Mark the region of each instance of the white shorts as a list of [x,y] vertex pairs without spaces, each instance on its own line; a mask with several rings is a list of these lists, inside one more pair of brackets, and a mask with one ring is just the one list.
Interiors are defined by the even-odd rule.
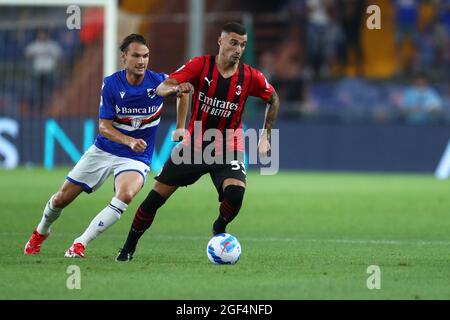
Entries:
[[115,178],[121,173],[127,171],[135,171],[141,174],[143,178],[143,183],[145,183],[147,174],[150,170],[149,166],[148,166],[142,162],[128,158],[120,157],[111,154],[100,149],[93,144],[83,155],[76,165],[69,173],[66,179],[73,183],[81,186],[85,192],[90,193],[98,189],[113,172]]

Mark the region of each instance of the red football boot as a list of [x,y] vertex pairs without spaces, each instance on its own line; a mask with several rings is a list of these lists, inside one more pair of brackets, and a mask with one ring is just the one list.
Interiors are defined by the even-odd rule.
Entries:
[[34,231],[30,238],[26,244],[24,250],[24,254],[38,254],[40,251],[41,245],[45,239],[46,240],[48,238],[49,234],[45,235],[46,234],[39,234],[36,229]]

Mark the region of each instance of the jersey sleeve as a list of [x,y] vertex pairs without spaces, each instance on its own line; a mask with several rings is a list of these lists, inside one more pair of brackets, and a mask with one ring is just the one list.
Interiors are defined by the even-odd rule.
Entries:
[[169,75],[165,73],[161,74],[163,75],[163,81],[167,79],[169,76]]
[[100,99],[99,112],[99,118],[104,119],[113,120],[116,114],[114,106],[114,100],[112,94],[111,84],[109,82],[107,78],[105,78],[102,86]]
[[168,74],[161,72],[163,73],[158,73],[158,81],[162,82],[161,83],[167,79],[168,78]]
[[204,62],[205,56],[201,56],[199,57],[195,57],[190,60],[182,66],[177,70],[169,75],[169,79],[170,78],[176,79],[178,83],[189,82],[192,84],[196,83],[201,74]]
[[258,97],[264,100],[264,101],[268,101],[271,97],[275,90],[274,90],[273,86],[269,83],[265,77],[261,72],[257,70],[252,68],[252,79],[249,91],[249,95],[252,96]]

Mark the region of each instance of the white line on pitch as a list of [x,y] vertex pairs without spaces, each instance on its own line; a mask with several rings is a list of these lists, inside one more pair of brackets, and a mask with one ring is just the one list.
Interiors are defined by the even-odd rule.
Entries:
[[[239,237],[239,241],[259,241],[282,242],[302,242],[325,243],[357,244],[365,245],[369,244],[380,245],[436,245],[450,246],[450,241],[446,240],[391,240],[381,239],[377,240],[365,239],[322,239],[300,238],[278,237]],[[208,240],[210,236],[195,236],[167,235],[161,234],[159,235],[151,234],[150,237],[155,239],[172,240]],[[61,233],[55,232],[51,234],[51,238],[57,237],[59,238],[63,237],[68,238],[74,237],[78,234],[65,232]],[[101,234],[101,238],[119,238],[125,241],[126,237],[126,233],[120,235],[111,233]],[[0,236],[24,236],[25,241],[29,234],[18,232],[0,232]]]

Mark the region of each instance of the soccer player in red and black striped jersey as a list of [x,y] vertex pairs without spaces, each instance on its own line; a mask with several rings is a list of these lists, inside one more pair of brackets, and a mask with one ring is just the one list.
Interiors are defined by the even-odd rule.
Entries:
[[[258,146],[259,153],[266,156],[270,149],[270,134],[279,106],[279,99],[274,89],[261,72],[240,61],[247,42],[246,29],[239,23],[228,23],[223,26],[218,40],[219,52],[216,56],[206,55],[193,58],[167,78],[156,90],[157,94],[163,97],[176,94],[192,93],[192,106],[189,126],[183,143],[174,148],[172,156],[165,164],[160,174],[155,178],[156,182],[152,190],[138,208],[125,244],[116,259],[118,261],[130,261],[133,257],[138,240],[152,223],[157,211],[179,187],[193,184],[204,174],[209,173],[219,195],[219,215],[213,225],[213,234],[224,233],[226,227],[237,215],[242,205],[246,182],[246,172],[242,162],[243,156],[242,117],[246,100],[250,96],[256,96],[267,102],[264,127]],[[214,159],[219,160],[213,163],[202,158],[200,163],[195,162],[195,156],[189,158],[190,161],[179,163],[173,161],[174,152],[182,146],[188,145],[193,154],[199,153],[203,156],[206,145],[202,135],[209,129],[216,129],[220,134],[215,138]],[[235,133],[231,135],[225,134],[230,130]],[[199,130],[202,134],[196,135]]]

